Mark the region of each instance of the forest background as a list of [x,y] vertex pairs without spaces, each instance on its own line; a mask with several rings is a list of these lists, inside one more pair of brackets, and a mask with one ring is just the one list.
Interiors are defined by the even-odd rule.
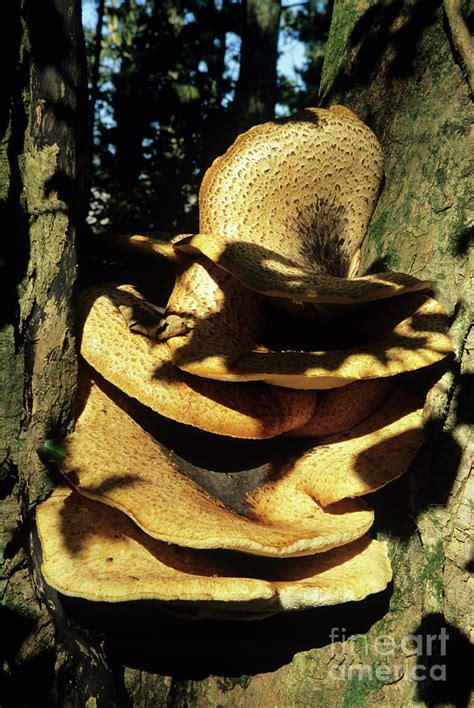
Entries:
[[83,7],[93,130],[93,160],[90,222],[98,233],[102,230],[127,232],[132,229],[190,232],[197,229],[197,192],[204,171],[218,155],[225,151],[239,133],[253,125],[316,103],[331,13],[331,3],[324,0],[285,1],[271,0],[165,0],[161,3],[150,0],[85,0]]

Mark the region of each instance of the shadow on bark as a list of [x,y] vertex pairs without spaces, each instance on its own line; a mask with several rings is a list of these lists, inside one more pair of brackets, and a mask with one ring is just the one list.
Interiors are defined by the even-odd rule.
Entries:
[[0,609],[0,660],[2,664],[0,671],[0,690],[1,704],[6,708],[45,706],[50,705],[50,691],[54,680],[55,660],[55,653],[53,647],[43,651],[27,661],[18,660],[18,652],[28,641],[32,641],[36,626],[36,620],[23,612],[3,606]]
[[2,167],[2,177],[7,195],[0,202],[0,223],[7,225],[9,233],[5,232],[0,241],[0,296],[2,303],[0,310],[0,330],[5,323],[16,323],[18,317],[17,286],[25,277],[27,270],[30,250],[28,217],[22,196],[23,185],[20,164],[20,157],[24,151],[25,137],[28,124],[28,119],[23,101],[23,92],[29,83],[29,69],[27,60],[21,56],[22,31],[21,18],[18,8],[11,4],[5,8],[5,13],[0,32],[0,52],[1,64],[4,69],[4,85],[1,93],[0,118],[0,139],[5,142],[6,148],[5,163]]
[[[371,84],[383,58],[388,61],[387,78],[407,77],[412,73],[417,54],[418,44],[425,29],[435,22],[436,11],[441,3],[430,0],[421,0],[416,3],[402,3],[398,0],[387,2],[374,4],[359,18],[350,35],[349,44],[356,53],[355,58],[341,69],[332,82],[330,92],[346,94],[356,85],[367,86]],[[363,116],[364,121],[371,125],[370,116]],[[398,20],[402,16],[407,19],[402,23]],[[401,10],[401,4],[406,6]]]
[[274,670],[290,662],[296,653],[329,644],[331,629],[344,627],[346,637],[365,632],[388,612],[391,587],[363,601],[296,613],[287,613],[252,622],[228,622],[212,620],[187,620],[168,616],[159,611],[159,602],[136,602],[111,604],[97,603],[62,597],[63,606],[68,613],[84,626],[94,628],[104,634],[108,652],[117,663],[149,672],[179,679],[202,679],[211,675],[232,676],[252,675]]
[[424,615],[420,624],[413,633],[415,637],[419,637],[419,645],[417,653],[417,665],[416,696],[417,700],[428,706],[443,705],[452,705],[458,708],[465,708],[469,705],[472,686],[472,668],[474,660],[474,647],[467,637],[454,626],[446,622],[442,614],[435,613]]

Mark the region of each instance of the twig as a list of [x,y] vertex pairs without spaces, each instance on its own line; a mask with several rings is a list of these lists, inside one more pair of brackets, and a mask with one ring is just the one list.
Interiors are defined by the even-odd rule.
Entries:
[[461,9],[461,0],[443,0],[444,9],[450,30],[453,44],[461,59],[465,71],[472,95],[474,95],[474,53],[471,36],[463,17]]

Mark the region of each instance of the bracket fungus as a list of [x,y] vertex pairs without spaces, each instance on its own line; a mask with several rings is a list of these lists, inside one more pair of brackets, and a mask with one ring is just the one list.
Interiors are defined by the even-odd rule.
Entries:
[[[292,556],[320,552],[349,542],[365,534],[373,523],[373,513],[364,502],[346,501],[327,511],[312,498],[312,490],[301,489],[271,513],[259,514],[249,503],[244,513],[238,513],[234,507],[241,501],[246,504],[238,482],[227,504],[206,489],[210,477],[189,461],[178,457],[164,444],[150,435],[124,411],[125,401],[121,406],[114,402],[97,383],[90,385],[82,384],[84,406],[78,418],[75,430],[64,442],[66,456],[58,465],[68,481],[83,495],[119,509],[131,517],[140,528],[153,538],[187,547],[231,549],[264,556]],[[275,474],[274,465],[268,464],[267,476]]]
[[242,438],[267,438],[303,425],[312,417],[316,403],[316,397],[310,393],[290,391],[281,388],[250,384],[243,384],[230,388],[221,383],[194,377],[172,366],[170,353],[166,343],[134,333],[127,324],[122,308],[132,310],[137,321],[150,306],[133,287],[105,284],[90,288],[80,294],[80,318],[82,322],[80,351],[85,360],[104,377],[123,391],[162,415],[182,423],[195,426],[211,432]]
[[285,499],[304,489],[317,501],[325,507],[345,498],[353,498],[376,491],[401,476],[407,469],[424,441],[424,435],[421,424],[422,404],[418,398],[404,391],[394,390],[383,404],[361,422],[351,428],[349,432],[329,435],[319,439],[318,443],[287,464],[279,479],[261,487],[252,494],[252,502],[259,513],[266,513]]
[[392,388],[389,379],[367,379],[334,389],[328,389],[318,392],[318,405],[314,415],[307,423],[300,428],[289,431],[286,435],[292,437],[317,437],[345,432],[367,417],[385,401]]
[[[344,306],[337,308],[332,319],[322,325],[313,325],[307,350],[292,349],[287,332],[279,330],[278,313],[270,321],[267,314],[268,305],[261,297],[212,264],[194,263],[177,276],[175,287],[168,303],[167,313],[184,317],[189,324],[189,333],[167,340],[174,364],[183,370],[198,376],[224,381],[261,381],[285,387],[301,389],[319,389],[336,388],[358,380],[390,377],[397,374],[422,368],[439,361],[453,350],[447,334],[448,316],[439,303],[424,292],[407,293],[394,298],[351,306],[346,315]],[[300,326],[308,328],[308,323],[300,319]]]
[[204,176],[199,197],[201,234],[179,241],[175,250],[187,252],[200,252],[240,280],[244,285],[267,295],[292,298],[299,301],[347,303],[389,297],[408,290],[426,289],[430,284],[405,274],[385,273],[348,280],[345,276],[356,270],[360,247],[377,200],[383,173],[383,157],[381,148],[373,132],[346,107],[334,106],[328,110],[308,108],[289,118],[278,119],[252,128],[237,139],[224,155],[216,159]]
[[391,579],[391,570],[385,543],[364,538],[324,554],[294,559],[264,559],[218,551],[198,551],[164,543],[150,538],[136,527],[124,514],[92,501],[83,499],[69,489],[59,488],[38,508],[37,522],[44,555],[43,572],[47,581],[64,594],[96,601],[158,600],[171,611],[199,611],[199,617],[250,618],[267,616],[283,610],[297,610],[362,599],[368,595],[383,590]]
[[200,192],[200,233],[162,241],[138,235],[111,238],[111,243],[176,263],[176,283],[167,303],[148,303],[133,286],[96,284],[80,294],[81,353],[89,366],[80,375],[75,429],[63,442],[66,457],[56,462],[69,486],[59,488],[37,508],[37,523],[44,554],[43,570],[46,580],[62,593],[95,601],[158,600],[163,610],[190,618],[259,619],[274,613],[358,600],[384,589],[392,577],[386,545],[367,536],[375,514],[362,497],[392,482],[406,471],[423,443],[422,400],[403,389],[404,375],[440,361],[451,352],[446,311],[429,295],[430,284],[401,272],[358,275],[361,248],[382,182],[382,151],[374,134],[348,109],[338,106],[328,109],[312,109],[256,127],[241,136],[207,171]]

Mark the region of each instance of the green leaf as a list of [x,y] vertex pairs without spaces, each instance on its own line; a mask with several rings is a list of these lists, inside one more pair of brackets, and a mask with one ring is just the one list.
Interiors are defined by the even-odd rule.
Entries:
[[63,460],[66,456],[66,451],[64,447],[53,439],[48,439],[44,441],[42,446],[37,449],[37,452],[40,457],[47,460]]
[[199,99],[200,95],[199,90],[197,87],[190,84],[180,84],[173,82],[172,86],[179,99],[181,103],[187,103]]

